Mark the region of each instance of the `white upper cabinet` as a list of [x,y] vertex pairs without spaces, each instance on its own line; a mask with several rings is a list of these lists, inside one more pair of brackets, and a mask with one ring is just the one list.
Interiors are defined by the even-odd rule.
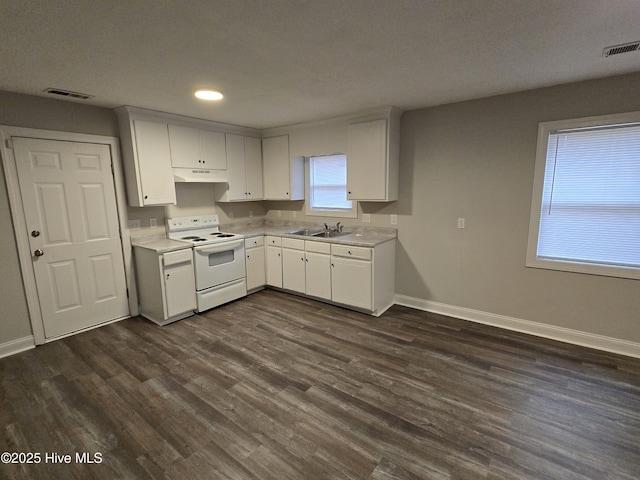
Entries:
[[227,161],[225,145],[225,134],[220,132],[216,132],[176,125],[168,124],[172,166],[176,168],[203,168],[217,170],[227,170]]
[[242,135],[226,134],[226,151],[228,183],[215,184],[214,189],[216,201],[223,202],[263,200],[263,176],[261,142],[259,138],[240,136]]
[[176,198],[172,167],[167,123],[150,121],[145,118],[134,118],[126,108],[116,110],[118,117],[128,202],[130,206],[136,207],[175,204]]
[[399,128],[400,112],[390,108],[389,113],[382,118],[376,118],[359,121],[354,121],[347,126],[347,195],[349,200],[376,201],[393,201],[398,199],[399,147]]
[[290,158],[289,149],[289,138],[287,134],[275,137],[267,138],[262,139],[263,162],[264,170],[264,200],[304,200],[304,157],[298,157]]

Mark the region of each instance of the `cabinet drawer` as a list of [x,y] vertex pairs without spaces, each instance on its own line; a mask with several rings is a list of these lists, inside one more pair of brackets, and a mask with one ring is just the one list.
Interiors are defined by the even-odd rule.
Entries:
[[326,242],[305,241],[305,251],[312,252],[330,254],[331,252],[331,244]]
[[282,246],[283,248],[287,248],[299,250],[304,250],[305,246],[305,241],[301,239],[286,238],[286,237],[281,239],[282,241]]
[[245,239],[245,249],[246,249],[263,246],[264,244],[264,236],[260,236],[256,237],[253,237]]
[[281,237],[273,236],[267,236],[265,241],[266,245],[277,246],[279,247],[283,245],[282,244],[281,242],[282,238]]
[[330,246],[332,255],[337,256],[360,259],[365,260],[372,260],[372,249],[370,248],[350,246],[348,245],[338,245],[334,244]]
[[164,266],[168,266],[192,261],[192,248],[187,249],[179,250],[178,251],[168,252],[163,255],[163,260]]

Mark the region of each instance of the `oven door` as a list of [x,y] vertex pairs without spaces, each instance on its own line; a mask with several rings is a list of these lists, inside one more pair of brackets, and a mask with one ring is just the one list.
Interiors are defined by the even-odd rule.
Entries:
[[206,245],[194,248],[194,262],[196,286],[196,290],[200,291],[208,288],[224,284],[245,277],[245,264],[244,239],[239,239],[216,244]]

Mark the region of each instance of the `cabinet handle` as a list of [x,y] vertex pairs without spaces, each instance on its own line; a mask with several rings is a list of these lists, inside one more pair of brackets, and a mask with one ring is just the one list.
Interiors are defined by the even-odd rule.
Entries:
[[352,255],[352,253],[349,249],[348,254],[351,255]]
[[280,255],[282,254],[278,253],[278,257],[282,256]]
[[308,263],[308,259],[304,259],[306,260],[304,261]]
[[334,267],[336,266],[332,263],[331,266]]

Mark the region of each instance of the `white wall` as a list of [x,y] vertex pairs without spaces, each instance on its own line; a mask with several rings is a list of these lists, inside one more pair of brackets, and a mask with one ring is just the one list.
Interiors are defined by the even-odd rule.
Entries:
[[[401,193],[397,203],[387,208],[399,214],[399,240],[397,259],[396,293],[421,299],[640,343],[640,281],[527,268],[525,262],[538,126],[539,122],[640,110],[639,73],[405,112],[401,124]],[[466,218],[466,229],[457,229],[458,217]]]

